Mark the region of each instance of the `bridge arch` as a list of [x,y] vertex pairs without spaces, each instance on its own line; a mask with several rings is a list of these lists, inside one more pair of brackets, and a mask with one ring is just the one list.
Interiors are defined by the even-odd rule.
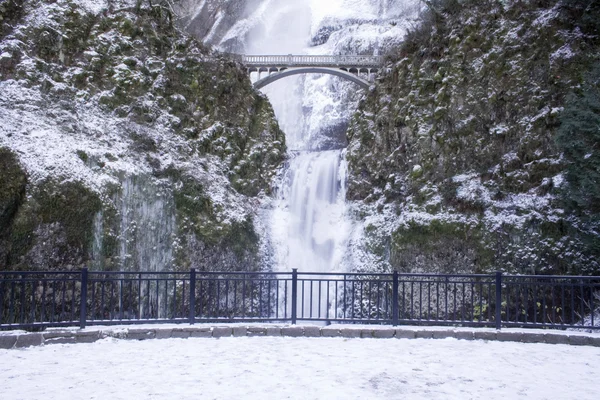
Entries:
[[[276,81],[292,75],[314,73],[334,75],[353,82],[363,88],[367,88],[370,86],[370,82],[350,72],[338,68],[318,67],[294,67],[290,68],[280,69],[279,72],[271,74],[264,78],[258,80],[253,84],[256,89],[260,89]],[[360,71],[356,71],[357,74]]]

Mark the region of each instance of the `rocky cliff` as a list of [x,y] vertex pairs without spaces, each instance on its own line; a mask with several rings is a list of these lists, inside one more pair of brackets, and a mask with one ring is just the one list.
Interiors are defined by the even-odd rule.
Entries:
[[430,0],[419,27],[410,31],[402,45],[390,52],[386,72],[362,102],[349,127],[348,159],[350,172],[348,194],[358,218],[364,221],[363,229],[355,235],[354,269],[395,269],[406,272],[486,272],[499,269],[507,272],[557,274],[567,273],[600,274],[600,246],[598,214],[600,158],[598,122],[600,114],[599,88],[600,10],[598,2],[582,0],[550,1]]
[[255,218],[257,198],[270,194],[271,180],[285,156],[285,141],[266,98],[253,90],[241,66],[212,53],[199,41],[181,33],[168,1],[36,0],[3,0],[0,4],[0,169],[0,269],[61,269],[88,266],[100,269],[159,270],[166,269],[259,269],[267,251]]

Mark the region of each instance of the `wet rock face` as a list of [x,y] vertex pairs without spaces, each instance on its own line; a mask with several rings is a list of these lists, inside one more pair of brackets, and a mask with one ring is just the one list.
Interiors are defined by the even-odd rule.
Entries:
[[19,163],[17,158],[9,149],[0,147],[0,170],[2,170],[2,174],[0,174],[0,204],[0,267],[6,264],[10,253],[9,248],[11,232],[10,228],[12,219],[13,220],[25,198],[27,178],[26,174]]
[[[376,255],[378,268],[434,272],[502,270],[521,273],[595,273],[599,272],[597,223],[586,216],[593,210],[567,206],[570,188],[565,182],[567,166],[562,155],[563,147],[557,146],[557,134],[570,91],[581,91],[580,86],[595,62],[589,51],[599,48],[597,40],[590,37],[571,41],[569,32],[578,31],[581,20],[556,10],[554,2],[442,2],[436,11],[424,15],[422,24],[407,35],[405,43],[393,54],[388,71],[362,102],[349,127],[349,159],[348,198],[359,201],[359,213],[365,216],[365,252]],[[440,14],[435,14],[450,4],[456,5]]]
[[345,148],[348,144],[346,134],[348,126],[347,122],[340,122],[337,124],[326,126],[319,132],[315,135],[317,139],[314,140],[311,144],[311,150],[316,151],[332,150]]
[[258,196],[269,196],[272,179],[285,156],[285,140],[267,100],[253,89],[242,67],[229,59],[210,56],[205,45],[175,29],[173,13],[158,2],[126,2],[32,1],[23,2],[23,13],[11,15],[10,29],[2,31],[0,45],[0,114],[5,123],[0,130],[0,163],[3,173],[0,179],[0,269],[56,269],[88,267],[99,269],[157,270],[190,268],[220,270],[242,267],[251,270],[265,267],[258,255],[262,239],[257,235],[253,221]]

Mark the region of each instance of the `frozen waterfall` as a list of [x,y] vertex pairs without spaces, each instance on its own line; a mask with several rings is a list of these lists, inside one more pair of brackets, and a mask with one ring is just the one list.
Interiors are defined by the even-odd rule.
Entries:
[[279,201],[273,215],[273,235],[280,252],[280,270],[289,270],[296,267],[299,271],[330,272],[338,268],[347,230],[345,218],[345,164],[341,150],[329,150],[312,152],[308,151],[296,153],[291,160],[279,191]]
[[[274,271],[286,272],[296,269],[300,272],[345,272],[349,269],[344,262],[351,225],[347,217],[345,198],[346,164],[344,157],[346,142],[345,133],[350,116],[355,109],[361,94],[353,84],[328,75],[289,76],[262,89],[273,106],[281,128],[285,132],[289,153],[289,161],[277,189],[278,196],[266,219],[271,228],[269,240],[274,252]],[[247,0],[235,23],[225,33],[220,25],[220,48],[225,51],[241,51],[247,54],[320,54],[327,55],[348,54],[379,55],[380,49],[396,45],[402,38],[409,20],[418,12],[420,0],[300,0],[293,2],[286,0]],[[303,304],[328,314],[336,313],[328,304]]]

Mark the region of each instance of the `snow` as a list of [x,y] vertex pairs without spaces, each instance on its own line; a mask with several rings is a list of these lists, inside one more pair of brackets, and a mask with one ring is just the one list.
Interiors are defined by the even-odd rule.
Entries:
[[203,338],[130,341],[109,338],[90,344],[60,344],[16,350],[0,350],[0,379],[3,383],[2,396],[7,399],[106,399],[166,398],[190,399],[205,398],[322,399],[501,399],[521,397],[531,399],[596,399],[600,384],[600,349],[596,347],[498,342],[418,339],[370,339],[249,337],[212,339]]

